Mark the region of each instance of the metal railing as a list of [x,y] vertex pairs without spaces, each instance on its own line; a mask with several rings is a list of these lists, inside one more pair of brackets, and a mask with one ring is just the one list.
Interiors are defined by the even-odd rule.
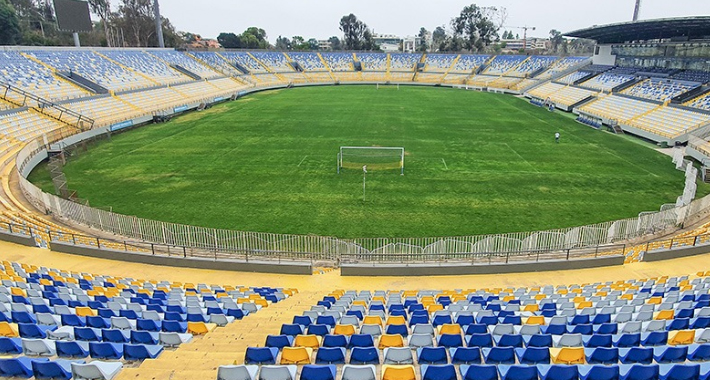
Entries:
[[[585,226],[542,231],[451,237],[342,239],[324,236],[265,233],[217,229],[164,222],[124,215],[89,207],[46,193],[31,183],[22,174],[29,173],[28,163],[37,164],[44,148],[41,138],[27,144],[16,156],[17,167],[20,173],[19,184],[26,198],[38,208],[70,224],[77,224],[143,244],[165,247],[165,251],[171,253],[171,247],[181,247],[192,252],[214,252],[215,257],[220,253],[234,257],[257,254],[261,257],[296,258],[308,257],[312,260],[322,260],[337,263],[344,259],[370,256],[375,259],[391,255],[416,259],[432,257],[437,261],[441,255],[467,255],[466,260],[478,261],[478,255],[482,255],[491,260],[492,255],[505,255],[507,260],[534,252],[536,258],[565,251],[571,252],[580,249],[592,249],[637,239],[647,239],[656,234],[668,234],[705,217],[710,210],[710,196],[696,200],[688,205],[671,209],[641,214],[637,217]],[[62,136],[55,136],[47,140],[54,141]]]
[[95,121],[91,118],[85,116],[79,113],[62,106],[56,103],[42,98],[6,83],[0,81],[0,90],[2,93],[2,99],[15,103],[21,103],[21,106],[31,107],[41,113],[56,119],[70,125],[73,125],[81,130],[87,130],[93,128]]

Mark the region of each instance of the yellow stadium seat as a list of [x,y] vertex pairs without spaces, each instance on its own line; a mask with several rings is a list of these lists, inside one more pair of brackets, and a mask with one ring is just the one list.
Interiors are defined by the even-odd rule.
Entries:
[[663,299],[661,298],[663,297],[650,297],[647,301],[646,303],[649,304],[661,304]]
[[405,347],[404,340],[402,335],[396,334],[383,334],[379,340],[378,348],[382,350],[383,349],[389,347]]
[[97,315],[97,311],[92,309],[89,307],[76,307],[75,310],[76,315],[85,317],[88,316],[95,316]]
[[366,301],[362,300],[354,300],[352,304],[353,306],[356,305],[365,306],[366,308],[367,304]]
[[670,309],[672,310],[662,310],[655,313],[654,314],[654,319],[659,320],[669,320],[674,319],[674,310]]
[[569,365],[576,364],[585,364],[585,355],[583,347],[566,347],[562,348],[550,348],[550,354],[553,364],[565,364]]
[[363,320],[363,324],[374,324],[382,326],[383,324],[382,318],[379,316],[371,315],[373,316],[365,316]]
[[576,296],[578,297],[574,297],[573,302],[578,303],[584,302],[586,301],[586,297],[582,296]]
[[668,345],[686,345],[694,343],[695,337],[695,330],[679,330],[677,331],[670,331],[668,338]]
[[545,318],[542,316],[530,316],[525,320],[525,324],[534,325],[545,325]]
[[344,325],[338,324],[337,323],[333,330],[333,334],[336,335],[345,335],[350,336],[356,333],[355,326],[348,324]]
[[590,301],[585,301],[577,304],[577,309],[581,309],[588,308],[593,306],[593,303]]
[[631,294],[625,294],[621,296],[620,299],[629,300],[633,300],[633,295]]
[[269,302],[267,300],[263,299],[257,299],[253,301],[255,303],[253,304],[259,305],[263,307],[267,307],[269,306]]
[[15,287],[11,287],[11,295],[18,296],[26,296],[26,292],[23,289]]
[[539,305],[535,304],[529,304],[524,306],[523,311],[534,312],[539,311]]
[[297,335],[294,340],[293,347],[306,347],[316,349],[320,347],[321,343],[321,337],[316,335]]
[[203,335],[214,330],[218,326],[212,323],[196,322],[188,322],[187,332],[196,335]]
[[433,312],[444,310],[444,306],[441,304],[432,304],[427,307],[427,311],[430,313],[435,313]]
[[389,325],[401,325],[406,324],[406,320],[404,316],[391,316],[387,318],[386,324]]
[[382,365],[382,380],[416,380],[416,376],[415,369],[413,365]]
[[312,349],[308,347],[285,347],[282,348],[280,364],[311,364]]
[[458,334],[460,335],[462,333],[461,326],[457,324],[444,324],[440,326],[439,326],[438,330],[439,334]]
[[0,336],[5,337],[19,337],[19,334],[17,325],[13,323],[12,324],[7,322],[0,322]]

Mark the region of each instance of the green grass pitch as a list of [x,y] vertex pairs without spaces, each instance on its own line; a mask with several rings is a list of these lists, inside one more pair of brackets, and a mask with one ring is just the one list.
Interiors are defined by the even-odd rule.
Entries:
[[[441,88],[405,87],[379,87],[364,85],[297,88],[259,93],[200,112],[190,113],[163,124],[150,125],[119,135],[70,161],[65,170],[70,187],[94,206],[130,215],[185,224],[251,231],[337,236],[342,238],[452,236],[538,230],[576,226],[636,216],[639,212],[658,210],[662,203],[673,203],[684,187],[683,173],[674,169],[670,157],[654,151],[651,144],[598,131],[574,122],[569,114],[551,113],[514,96]],[[362,170],[350,170],[336,175],[336,155],[340,146],[400,146],[406,149],[404,177],[396,171],[370,171],[367,176],[367,199],[363,203]],[[34,172],[30,178],[47,191],[53,190],[45,167]],[[561,132],[561,143],[555,143],[554,133]],[[698,193],[708,193],[703,184]]]

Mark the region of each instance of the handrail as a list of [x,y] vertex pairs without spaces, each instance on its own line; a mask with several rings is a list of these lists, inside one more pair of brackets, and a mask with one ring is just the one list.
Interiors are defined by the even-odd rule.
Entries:
[[[63,115],[66,114],[76,118],[75,126],[82,130],[92,129],[95,123],[95,120],[51,101],[40,97],[2,81],[0,81],[0,88],[4,90],[2,94],[2,98],[10,101],[7,96],[8,92],[13,92],[22,96],[23,100],[21,106],[26,106],[28,98],[36,102],[38,104],[32,108],[46,115],[68,124],[72,124],[67,121],[62,119]],[[59,116],[45,111],[45,108],[53,108],[59,111]],[[83,123],[87,123],[89,127],[85,128]]]

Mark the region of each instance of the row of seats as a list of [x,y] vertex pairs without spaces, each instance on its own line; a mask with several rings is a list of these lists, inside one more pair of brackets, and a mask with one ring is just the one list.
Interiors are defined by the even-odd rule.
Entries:
[[306,365],[300,368],[295,365],[231,365],[218,367],[217,380],[349,380],[481,380],[707,380],[710,375],[710,367],[707,362],[702,364],[678,364],[646,365],[636,364],[607,366],[599,365],[482,365],[475,364],[469,365],[434,364],[422,365],[419,372],[414,365],[383,365],[379,377],[377,368],[373,365],[344,365],[340,376],[335,365]]
[[67,360],[63,359],[51,360],[47,358],[31,358],[22,356],[15,358],[0,358],[0,376],[10,378],[60,379],[67,380],[74,378],[75,379],[99,379],[110,380],[117,376],[123,367],[122,362],[107,362],[98,360],[94,360],[88,363],[83,360]]
[[668,79],[652,78],[643,81],[623,91],[626,94],[662,102],[667,101],[679,95],[692,90],[700,86],[700,83],[679,81]]

